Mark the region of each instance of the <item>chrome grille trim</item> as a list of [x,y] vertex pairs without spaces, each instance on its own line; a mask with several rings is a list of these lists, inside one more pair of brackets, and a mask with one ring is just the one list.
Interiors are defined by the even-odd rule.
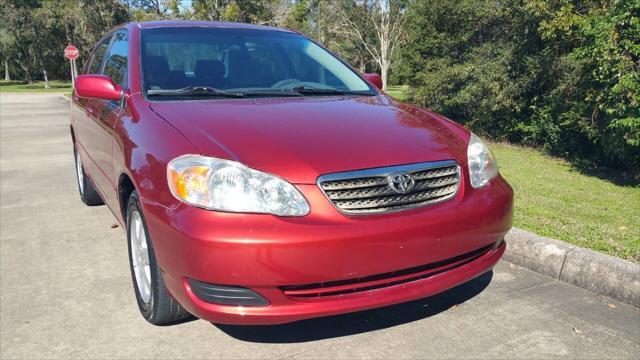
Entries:
[[[429,162],[352,171],[328,174],[320,176],[317,181],[317,185],[336,209],[342,213],[349,215],[366,215],[398,211],[420,207],[437,203],[453,198],[458,191],[460,180],[460,168],[456,161],[447,160],[445,161]],[[389,187],[387,177],[398,172],[405,172],[411,175],[415,181],[415,187],[409,192],[405,194],[397,193]]]

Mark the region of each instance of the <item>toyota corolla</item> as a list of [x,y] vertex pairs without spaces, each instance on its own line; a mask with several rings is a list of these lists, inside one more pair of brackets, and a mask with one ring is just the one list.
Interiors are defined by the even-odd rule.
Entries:
[[481,139],[458,124],[434,112],[394,100],[381,91],[380,76],[360,73],[319,44],[293,31],[248,24],[164,21],[126,24],[112,30],[97,43],[81,75],[76,78],[72,102],[71,130],[80,198],[86,205],[106,205],[126,230],[135,299],[144,318],[154,324],[173,322],[192,315],[221,324],[273,324],[374,308],[426,297],[453,287],[491,270],[506,249],[503,239],[512,222],[512,189],[500,175],[493,154]]

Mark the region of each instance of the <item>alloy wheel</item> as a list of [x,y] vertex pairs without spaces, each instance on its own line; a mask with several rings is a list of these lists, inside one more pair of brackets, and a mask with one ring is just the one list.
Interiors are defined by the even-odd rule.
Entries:
[[79,152],[76,151],[76,169],[79,188],[81,194],[84,194],[84,177],[83,168]]
[[138,292],[144,304],[149,303],[151,296],[151,278],[149,256],[149,252],[146,233],[144,227],[141,215],[138,210],[134,210],[131,214],[130,227],[130,236],[132,263]]

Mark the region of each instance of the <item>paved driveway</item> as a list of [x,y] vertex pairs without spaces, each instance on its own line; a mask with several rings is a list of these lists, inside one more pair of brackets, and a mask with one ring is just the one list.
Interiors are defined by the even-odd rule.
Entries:
[[82,206],[77,194],[68,123],[69,104],[59,95],[2,94],[0,103],[1,263],[0,269],[1,323],[0,358],[387,358],[640,358],[640,315],[637,309],[501,261],[494,271],[469,283],[432,298],[371,311],[269,327],[242,327],[216,326],[199,319],[172,326],[155,327],[146,323],[138,313],[131,286],[124,232],[119,228],[110,228],[115,221],[107,208]]

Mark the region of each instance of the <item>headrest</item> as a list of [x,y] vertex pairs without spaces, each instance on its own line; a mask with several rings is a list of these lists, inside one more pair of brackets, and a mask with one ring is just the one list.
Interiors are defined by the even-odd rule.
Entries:
[[223,76],[225,72],[225,68],[223,63],[218,60],[210,60],[206,59],[204,60],[199,60],[196,62],[194,72],[197,77],[212,77],[219,78]]
[[152,74],[152,76],[165,76],[169,69],[168,63],[165,57],[161,56],[148,56],[145,58],[145,62],[144,67],[150,70],[148,72]]

